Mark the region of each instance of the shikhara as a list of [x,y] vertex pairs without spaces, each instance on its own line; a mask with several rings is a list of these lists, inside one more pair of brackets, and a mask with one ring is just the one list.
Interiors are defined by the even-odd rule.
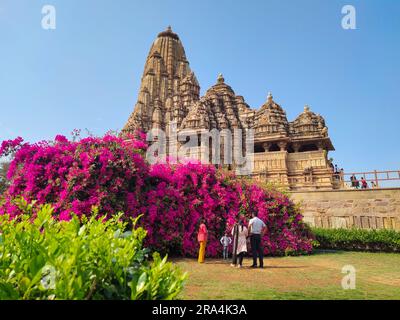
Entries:
[[[150,50],[145,63],[136,105],[124,128],[122,133],[131,133],[138,129],[148,132],[155,130],[166,133],[158,136],[159,140],[175,141],[173,145],[164,147],[160,142],[152,140],[157,156],[164,154],[176,158],[177,150],[186,140],[177,141],[169,129],[173,122],[179,135],[191,130],[190,158],[209,163],[220,164],[229,169],[235,170],[235,174],[244,174],[261,181],[273,181],[291,190],[319,189],[330,190],[340,187],[332,177],[331,163],[328,157],[329,151],[335,150],[328,133],[328,129],[322,116],[313,112],[307,104],[304,109],[293,121],[288,121],[285,110],[276,102],[270,92],[261,107],[257,109],[249,107],[242,95],[237,95],[225,81],[223,75],[219,74],[215,84],[200,98],[200,86],[195,74],[190,68],[183,45],[178,35],[169,27],[164,31],[159,33]],[[208,138],[196,140],[196,137],[213,131],[224,132],[243,131],[238,136],[243,143],[239,144],[218,140],[218,146],[212,145],[212,154],[209,153]]]

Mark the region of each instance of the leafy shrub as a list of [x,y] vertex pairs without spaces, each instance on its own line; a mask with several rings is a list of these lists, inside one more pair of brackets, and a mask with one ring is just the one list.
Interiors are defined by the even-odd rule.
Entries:
[[128,221],[132,217],[143,216],[139,223],[147,230],[146,245],[154,250],[175,255],[195,256],[199,247],[196,238],[200,217],[205,218],[209,233],[207,248],[207,256],[216,257],[222,250],[219,240],[225,231],[229,231],[238,217],[248,220],[253,212],[258,212],[259,217],[267,224],[269,231],[264,237],[264,248],[265,254],[277,255],[306,253],[312,251],[312,240],[297,207],[283,193],[249,183],[237,178],[232,174],[217,170],[213,166],[196,163],[176,164],[156,164],[151,166],[143,160],[143,150],[147,147],[140,137],[131,137],[128,141],[107,134],[104,138],[88,138],[77,141],[68,141],[65,137],[57,136],[54,142],[42,142],[31,145],[23,142],[19,139],[3,142],[0,151],[0,155],[13,152],[15,156],[11,164],[8,174],[11,184],[5,194],[5,202],[0,208],[0,214],[6,212],[15,218],[22,212],[13,200],[22,196],[28,203],[35,201],[39,204],[51,203],[54,208],[53,215],[62,220],[69,220],[72,212],[81,217],[91,214],[91,209],[94,205],[99,208],[100,215],[124,212],[123,218]]
[[396,252],[400,252],[400,232],[394,230],[380,229],[376,230],[360,229],[333,229],[313,228],[312,230],[319,244],[319,247],[323,249],[357,250],[364,251],[375,251]]
[[180,293],[186,276],[155,252],[151,263],[147,256],[149,252],[141,246],[147,232],[141,228],[126,231],[126,223],[120,221],[121,215],[116,215],[108,220],[82,217],[82,222],[74,215],[70,221],[58,221],[52,218],[53,208],[49,205],[42,205],[33,220],[30,212],[34,206],[23,204],[25,214],[10,220],[8,215],[0,216],[1,233],[0,238],[0,299],[173,299]]

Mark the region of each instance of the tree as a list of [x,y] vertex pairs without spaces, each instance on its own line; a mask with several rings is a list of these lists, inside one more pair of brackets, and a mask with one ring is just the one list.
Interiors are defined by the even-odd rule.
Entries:
[[0,194],[4,193],[4,192],[7,188],[9,184],[9,180],[7,178],[7,174],[10,163],[8,162],[4,162],[0,163]]

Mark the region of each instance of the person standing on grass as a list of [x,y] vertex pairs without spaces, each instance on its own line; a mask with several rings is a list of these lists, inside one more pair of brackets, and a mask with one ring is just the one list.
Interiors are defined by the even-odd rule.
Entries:
[[[245,254],[246,252],[247,254],[247,244],[248,230],[244,225],[243,219],[239,221],[237,236],[238,237],[237,244],[236,252],[237,258],[237,262],[238,262],[236,266],[239,268],[242,268],[243,258]],[[234,236],[234,230],[233,228],[232,233]]]
[[200,224],[198,234],[198,241],[200,246],[199,251],[198,262],[200,263],[204,263],[205,258],[205,254],[207,238],[207,229],[205,224],[205,220],[203,218],[200,220]]
[[226,231],[224,235],[220,240],[220,241],[223,247],[223,258],[224,260],[228,259],[229,254],[228,253],[228,248],[231,243],[232,243],[232,239],[229,237],[227,232]]
[[249,224],[250,238],[252,250],[253,262],[252,268],[257,268],[257,254],[259,258],[259,267],[263,269],[263,254],[262,237],[266,230],[266,225],[262,220],[258,218],[258,213],[253,211],[252,215],[253,219],[250,219]]
[[238,222],[235,222],[231,232],[232,232],[233,240],[232,261],[231,266],[233,267],[237,265],[237,254],[238,240],[238,236],[239,228],[238,230],[239,225]]

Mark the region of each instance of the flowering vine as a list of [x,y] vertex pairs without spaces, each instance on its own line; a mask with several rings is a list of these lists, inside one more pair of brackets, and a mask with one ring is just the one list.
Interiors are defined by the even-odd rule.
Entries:
[[142,215],[140,222],[148,232],[147,244],[150,248],[176,255],[194,256],[198,251],[197,232],[200,217],[204,218],[209,232],[207,247],[207,256],[217,256],[221,251],[219,240],[225,231],[230,231],[236,219],[241,218],[247,221],[253,212],[258,212],[258,216],[267,224],[268,230],[264,237],[265,253],[275,255],[290,253],[306,253],[312,250],[312,239],[299,211],[286,195],[276,191],[264,189],[254,184],[244,182],[231,174],[218,170],[214,166],[197,163],[175,164],[170,163],[149,165],[144,158],[144,152],[147,147],[144,135],[138,134],[123,138],[108,134],[100,138],[90,137],[75,141],[59,135],[51,142],[46,141],[33,144],[26,143],[20,138],[2,142],[0,149],[0,156],[14,154],[8,173],[11,184],[3,196],[0,213],[16,217],[20,211],[14,200],[21,197],[29,202],[34,201],[38,204],[51,203],[54,208],[54,215],[61,220],[70,220],[72,212],[79,216],[92,214],[93,207],[98,208],[98,213],[112,215],[123,211],[125,219]]

